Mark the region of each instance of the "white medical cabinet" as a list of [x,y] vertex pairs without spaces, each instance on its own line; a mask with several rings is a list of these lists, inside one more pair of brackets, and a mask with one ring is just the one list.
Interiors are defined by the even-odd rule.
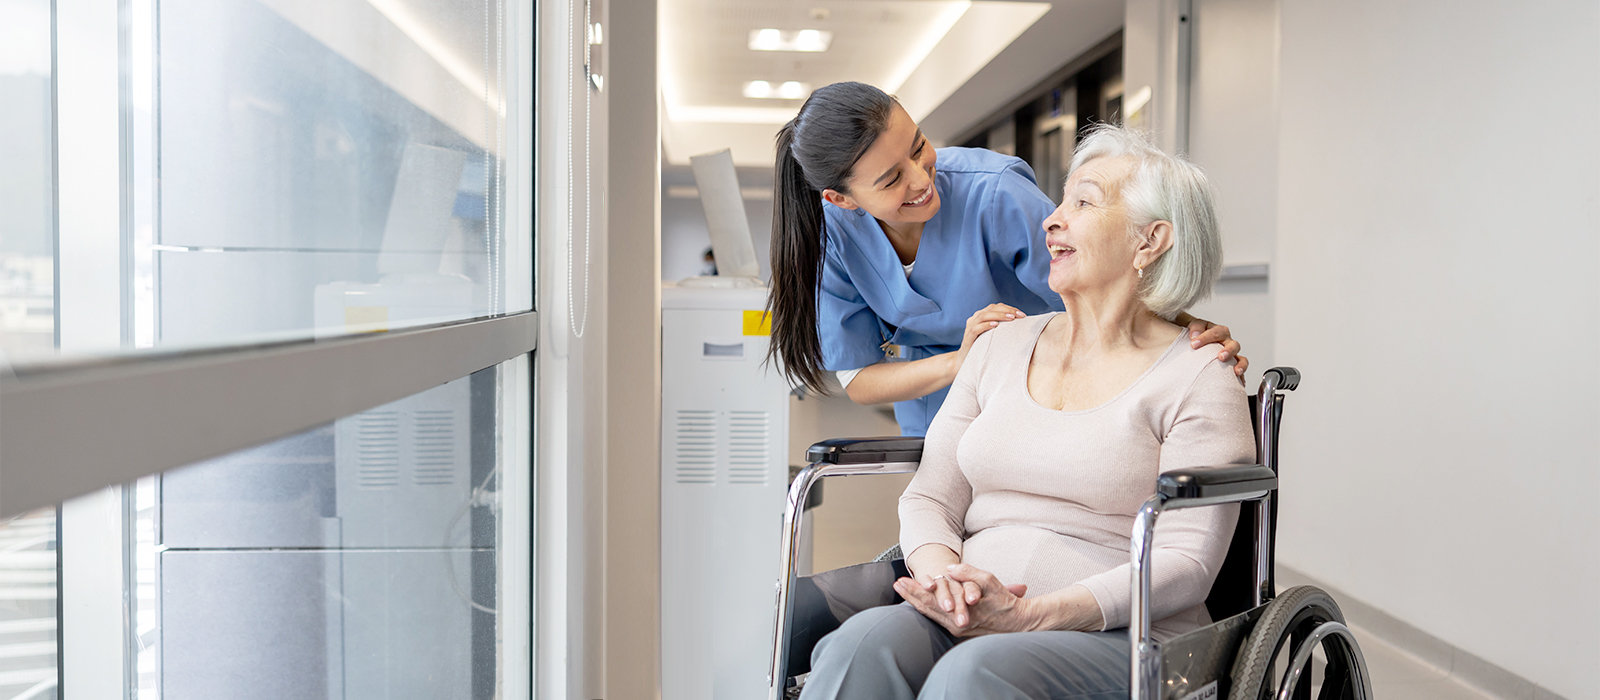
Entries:
[[789,386],[777,370],[763,365],[769,345],[765,288],[665,287],[662,296],[662,469],[661,487],[662,629],[662,700],[744,700],[766,696],[774,607],[774,588],[780,565],[781,528],[788,477]]

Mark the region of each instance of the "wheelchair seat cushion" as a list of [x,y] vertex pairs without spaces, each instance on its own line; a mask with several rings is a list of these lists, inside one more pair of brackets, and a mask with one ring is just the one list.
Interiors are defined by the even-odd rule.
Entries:
[[809,672],[811,652],[821,638],[839,627],[846,619],[868,608],[901,603],[903,599],[892,589],[896,578],[910,576],[902,559],[861,564],[798,578],[791,593],[793,603],[788,668],[790,676]]

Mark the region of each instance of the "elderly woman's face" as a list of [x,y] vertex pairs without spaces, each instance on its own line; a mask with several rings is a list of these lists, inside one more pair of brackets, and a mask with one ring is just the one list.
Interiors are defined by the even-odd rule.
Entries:
[[1134,162],[1127,158],[1097,158],[1084,164],[1074,171],[1065,186],[1062,204],[1042,223],[1052,258],[1048,280],[1050,288],[1060,294],[1111,291],[1120,285],[1131,289],[1138,284],[1135,263],[1137,244],[1128,231],[1129,221],[1120,196],[1122,185],[1133,170]]

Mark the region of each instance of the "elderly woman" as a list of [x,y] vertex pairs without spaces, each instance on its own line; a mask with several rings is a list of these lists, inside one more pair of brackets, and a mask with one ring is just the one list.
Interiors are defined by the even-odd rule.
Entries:
[[[804,698],[1128,698],[1131,534],[1136,510],[1153,493],[1158,474],[1171,469],[1252,462],[1253,442],[1244,389],[1213,346],[1191,349],[1185,330],[1169,320],[1208,294],[1221,269],[1221,249],[1209,186],[1197,167],[1159,151],[1138,133],[1103,125],[1085,137],[1074,157],[1062,205],[1043,222],[1051,256],[1049,286],[1063,300],[1066,311],[1004,323],[976,341],[927,437],[920,469],[900,501],[902,547],[913,577],[897,580],[895,589],[908,603],[867,610],[851,618],[816,646]],[[1155,636],[1169,638],[1211,622],[1203,602],[1226,552],[1239,509],[1230,505],[1170,512],[1157,521],[1153,552]]]

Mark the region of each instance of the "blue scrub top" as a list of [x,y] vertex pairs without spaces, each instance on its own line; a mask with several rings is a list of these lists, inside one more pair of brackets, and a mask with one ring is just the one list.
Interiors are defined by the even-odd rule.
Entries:
[[[885,360],[884,344],[905,346],[904,360],[916,360],[959,349],[967,320],[978,310],[993,303],[1005,303],[1031,314],[1064,309],[1060,297],[1047,287],[1050,258],[1041,225],[1056,205],[1038,188],[1033,172],[1023,160],[982,149],[939,148],[934,183],[942,202],[939,212],[924,225],[912,274],[908,278],[890,241],[874,218],[862,210],[847,210],[825,202],[824,259],[818,298],[819,332],[824,368],[831,371],[859,369]],[[903,435],[922,436],[949,391],[942,389],[927,396],[894,404]]]

